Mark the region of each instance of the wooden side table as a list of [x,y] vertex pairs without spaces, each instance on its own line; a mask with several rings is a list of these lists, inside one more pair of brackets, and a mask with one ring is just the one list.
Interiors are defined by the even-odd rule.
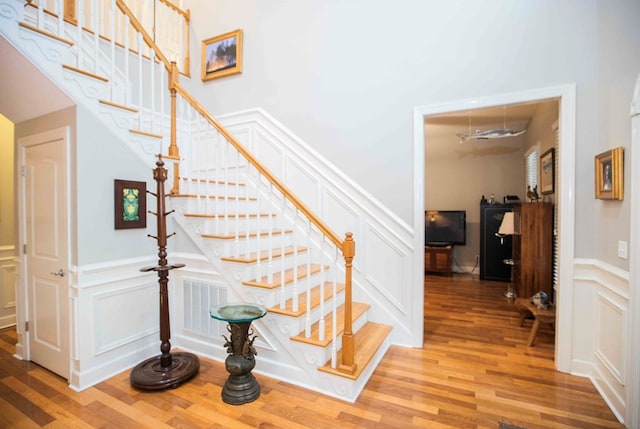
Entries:
[[542,323],[548,323],[555,327],[556,311],[555,306],[551,305],[546,309],[540,309],[531,303],[530,298],[517,298],[514,303],[516,308],[520,313],[520,326],[522,326],[525,319],[532,316],[534,319],[533,325],[530,332],[527,344],[530,347],[534,345],[535,339],[541,322]]
[[436,272],[445,274],[449,276],[452,274],[452,246],[439,247],[435,246],[425,246],[425,272]]

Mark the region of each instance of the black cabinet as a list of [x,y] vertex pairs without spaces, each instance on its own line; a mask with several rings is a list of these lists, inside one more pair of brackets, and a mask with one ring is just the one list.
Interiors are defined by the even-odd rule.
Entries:
[[513,210],[513,204],[480,204],[480,279],[487,280],[505,281],[507,282],[511,281],[511,265],[505,262],[512,259],[512,236],[508,235],[501,238],[497,234],[503,219],[505,213]]

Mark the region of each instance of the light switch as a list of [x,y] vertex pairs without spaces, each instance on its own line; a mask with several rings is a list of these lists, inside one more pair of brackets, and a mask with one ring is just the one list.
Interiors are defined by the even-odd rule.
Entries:
[[627,259],[628,244],[627,241],[618,241],[618,257],[623,259]]

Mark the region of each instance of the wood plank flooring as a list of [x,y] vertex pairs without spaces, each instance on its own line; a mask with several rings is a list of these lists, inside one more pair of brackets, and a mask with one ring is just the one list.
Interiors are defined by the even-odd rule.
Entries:
[[425,276],[425,338],[423,350],[392,346],[357,401],[351,404],[256,374],[262,390],[260,398],[252,403],[234,407],[221,401],[221,388],[227,375],[223,363],[202,359],[200,373],[190,382],[176,389],[160,392],[140,392],[130,388],[128,371],[81,392],[71,391],[63,379],[32,363],[20,361],[13,358],[16,335],[13,328],[0,330],[0,428],[337,428],[497,428],[503,422],[526,428],[622,428],[589,380],[556,372],[553,365],[554,333],[550,327],[541,327],[534,347],[526,347],[531,322],[518,327],[518,314],[502,294],[506,287],[506,283],[478,281],[464,274],[451,277]]

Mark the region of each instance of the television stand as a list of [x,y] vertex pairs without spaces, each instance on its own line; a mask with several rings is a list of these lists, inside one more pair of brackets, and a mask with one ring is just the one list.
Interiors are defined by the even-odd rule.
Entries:
[[449,276],[452,276],[452,257],[453,245],[448,245],[446,246],[425,246],[425,272],[443,273]]

